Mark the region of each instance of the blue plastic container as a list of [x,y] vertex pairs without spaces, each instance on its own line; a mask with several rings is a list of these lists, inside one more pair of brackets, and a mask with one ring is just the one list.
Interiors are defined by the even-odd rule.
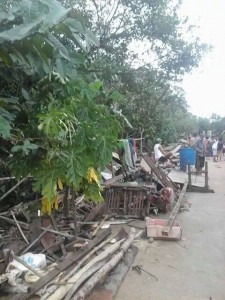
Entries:
[[180,170],[186,171],[186,166],[190,164],[191,165],[195,165],[196,159],[196,150],[192,148],[182,148],[179,150],[180,156]]

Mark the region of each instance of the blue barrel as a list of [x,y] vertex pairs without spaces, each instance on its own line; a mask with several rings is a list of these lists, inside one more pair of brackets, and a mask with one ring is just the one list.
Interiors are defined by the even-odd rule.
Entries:
[[180,170],[186,171],[186,166],[190,164],[191,165],[195,165],[196,159],[196,150],[192,148],[182,148],[179,150],[180,156]]

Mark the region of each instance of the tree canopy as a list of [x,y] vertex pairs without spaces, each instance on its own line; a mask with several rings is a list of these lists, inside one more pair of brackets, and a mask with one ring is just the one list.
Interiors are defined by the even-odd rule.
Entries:
[[189,113],[184,94],[179,85],[183,75],[199,65],[202,57],[210,47],[204,44],[195,36],[193,27],[189,25],[188,19],[182,19],[179,14],[181,1],[159,0],[100,0],[2,0],[0,4],[0,130],[2,166],[2,175],[9,170],[18,177],[34,175],[34,189],[41,191],[43,198],[52,204],[54,200],[57,188],[61,188],[63,184],[74,188],[76,192],[83,191],[88,199],[100,200],[99,172],[111,159],[112,150],[116,147],[119,138],[131,135],[138,136],[142,130],[147,140],[153,141],[159,135],[169,142],[176,140],[180,135],[195,131],[201,126],[208,129],[213,123],[215,130],[222,129],[223,125],[217,128],[215,123],[199,119]]

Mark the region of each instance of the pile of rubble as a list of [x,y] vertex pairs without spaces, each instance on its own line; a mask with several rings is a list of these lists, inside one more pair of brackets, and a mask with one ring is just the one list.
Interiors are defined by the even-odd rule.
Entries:
[[[97,293],[108,293],[108,300],[116,294],[118,288],[132,263],[137,252],[137,248],[131,243],[146,231],[148,237],[179,239],[181,231],[179,225],[174,222],[181,204],[181,196],[185,193],[187,186],[180,192],[180,186],[171,181],[166,172],[156,165],[148,154],[142,156],[138,166],[131,172],[125,172],[102,182],[104,202],[99,204],[85,201],[82,196],[76,199],[74,204],[69,196],[69,209],[66,218],[63,212],[63,201],[66,191],[58,197],[58,201],[61,209],[48,217],[38,217],[36,204],[39,205],[40,199],[27,203],[21,203],[0,214],[0,269],[0,277],[1,293],[10,294],[9,299],[18,299],[28,299],[33,295],[37,295],[42,299],[83,299]],[[162,223],[148,217],[160,213],[172,212],[169,220]],[[137,230],[132,222],[138,218],[142,220],[146,219],[146,224]],[[103,283],[101,290],[96,290],[96,286]],[[118,225],[126,226],[126,230],[123,228],[119,229]],[[116,271],[118,267],[120,271]]]

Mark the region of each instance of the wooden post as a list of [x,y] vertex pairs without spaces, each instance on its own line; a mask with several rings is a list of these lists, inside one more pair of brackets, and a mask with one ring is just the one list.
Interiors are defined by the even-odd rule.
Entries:
[[205,162],[205,189],[208,190],[208,162]]
[[142,155],[143,151],[143,134],[144,130],[142,129],[141,128],[141,133],[140,146],[140,155]]
[[189,163],[188,166],[188,187],[190,190],[192,185],[191,174],[191,168]]
[[113,166],[113,159],[112,159],[111,163],[111,167],[112,171],[111,169],[112,173],[112,178],[115,176]]
[[183,187],[179,196],[179,198],[172,212],[171,213],[167,222],[163,229],[162,234],[164,236],[169,236],[169,232],[173,225],[176,217],[178,213],[186,192],[187,187],[188,183],[186,181]]

